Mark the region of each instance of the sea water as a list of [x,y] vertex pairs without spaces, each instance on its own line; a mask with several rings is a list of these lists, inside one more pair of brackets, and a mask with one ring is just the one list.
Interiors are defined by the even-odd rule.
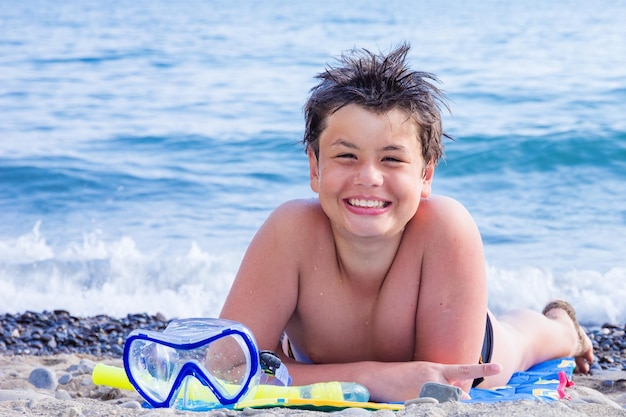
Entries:
[[484,239],[491,307],[496,313],[519,307],[541,308],[551,297],[570,299],[585,323],[626,322],[626,40],[626,2],[545,1],[366,1],[172,2],[163,0],[88,2],[69,0],[61,2],[6,0],[0,6],[0,312],[64,309],[76,315],[108,314],[119,317],[131,312],[163,313],[168,317],[217,316],[247,245],[270,211],[284,200],[315,197],[308,186],[308,164],[300,142],[303,130],[302,106],[317,74],[340,53],[355,46],[384,51],[405,40],[413,45],[410,56],[413,68],[437,74],[450,100],[451,114],[445,113],[445,128],[453,137],[435,175],[434,191],[460,200],[474,216]]

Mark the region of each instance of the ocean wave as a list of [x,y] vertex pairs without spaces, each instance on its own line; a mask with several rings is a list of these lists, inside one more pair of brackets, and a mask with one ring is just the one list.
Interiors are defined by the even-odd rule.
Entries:
[[450,164],[443,165],[445,175],[456,177],[475,174],[487,174],[491,175],[512,172],[529,172],[548,173],[563,170],[590,170],[599,171],[623,179],[626,167],[626,132],[621,131],[588,132],[584,131],[565,131],[561,132],[544,132],[539,135],[523,135],[515,134],[492,136],[487,135],[462,137],[447,147],[446,152]]

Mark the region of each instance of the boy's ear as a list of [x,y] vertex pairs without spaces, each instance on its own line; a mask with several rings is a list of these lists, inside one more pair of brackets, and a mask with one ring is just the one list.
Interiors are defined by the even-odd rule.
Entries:
[[309,160],[310,176],[310,186],[312,190],[316,193],[318,193],[319,187],[319,168],[318,159],[316,156],[314,151],[309,147],[307,150],[307,155]]
[[424,170],[424,174],[422,179],[423,183],[422,187],[421,196],[423,198],[427,198],[431,195],[432,191],[432,182],[434,174],[435,168],[435,163],[429,162]]

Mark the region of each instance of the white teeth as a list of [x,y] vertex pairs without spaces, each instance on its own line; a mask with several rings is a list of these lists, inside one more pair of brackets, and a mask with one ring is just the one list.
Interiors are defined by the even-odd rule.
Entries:
[[375,208],[383,208],[385,205],[385,201],[373,200],[353,199],[349,199],[349,204],[356,207]]

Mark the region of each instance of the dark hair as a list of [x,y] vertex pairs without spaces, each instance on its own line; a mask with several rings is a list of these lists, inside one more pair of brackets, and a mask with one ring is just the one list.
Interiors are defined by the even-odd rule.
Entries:
[[319,158],[319,137],[326,126],[326,118],[346,105],[357,104],[368,110],[378,113],[385,113],[394,109],[402,110],[417,123],[422,152],[426,163],[437,162],[443,155],[443,146],[442,137],[450,138],[442,129],[440,103],[447,109],[444,93],[427,80],[440,82],[432,73],[411,71],[406,62],[406,57],[411,45],[403,43],[386,55],[373,53],[365,49],[360,50],[354,49],[339,56],[337,66],[328,66],[326,70],[316,76],[321,82],[312,89],[304,108],[306,122],[303,143],[307,149],[311,148]]

